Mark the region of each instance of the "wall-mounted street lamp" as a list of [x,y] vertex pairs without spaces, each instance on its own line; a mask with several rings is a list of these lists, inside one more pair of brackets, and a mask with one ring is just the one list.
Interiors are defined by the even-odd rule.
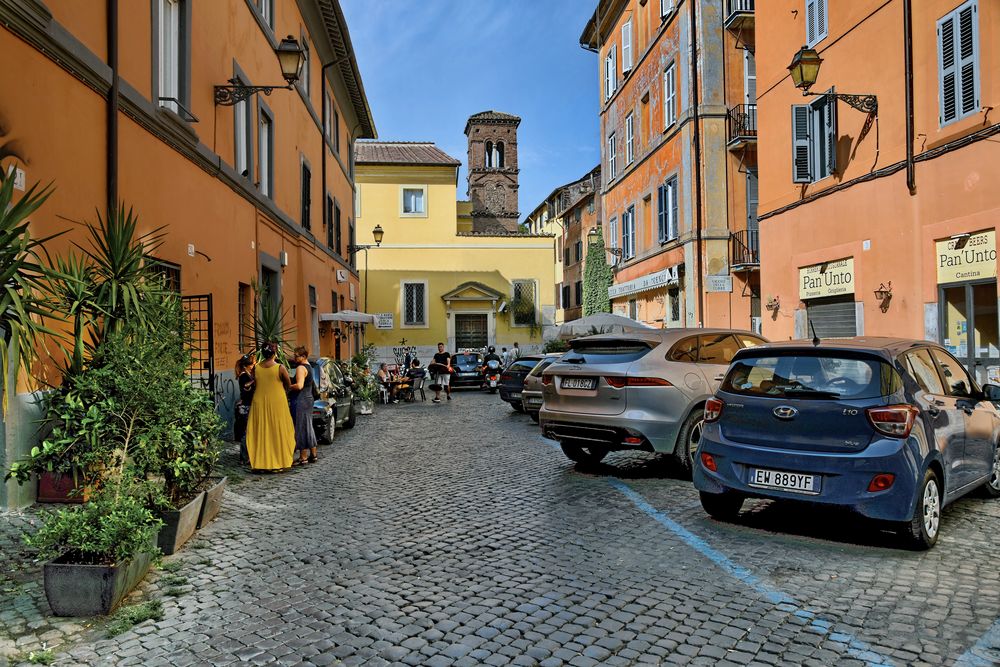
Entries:
[[[615,268],[624,256],[624,250],[621,248],[607,246],[603,249],[615,258],[612,268]],[[588,233],[588,244],[592,245],[598,242],[599,234],[597,227],[593,227]]]
[[223,85],[215,86],[215,105],[231,106],[243,101],[260,92],[269,96],[274,89],[291,89],[298,79],[305,59],[305,53],[295,38],[290,35],[283,39],[275,51],[283,77],[287,85],[253,86],[242,85],[237,78],[229,79],[229,85]]
[[788,69],[795,87],[801,89],[804,96],[818,96],[833,97],[864,113],[872,115],[877,114],[877,97],[872,94],[811,93],[810,88],[816,83],[821,65],[823,61],[816,50],[803,46],[795,55]]
[[892,296],[892,286],[890,281],[887,287],[884,283],[880,283],[880,287],[874,291],[875,298],[879,303],[880,310],[884,313],[887,312]]

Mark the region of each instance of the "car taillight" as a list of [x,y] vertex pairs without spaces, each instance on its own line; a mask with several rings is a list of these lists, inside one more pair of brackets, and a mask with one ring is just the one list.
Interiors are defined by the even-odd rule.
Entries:
[[712,397],[706,402],[704,410],[704,422],[715,422],[720,418],[722,410],[724,406],[724,402],[718,398]]
[[547,375],[543,375],[541,381],[543,385],[547,386],[552,384],[552,376]]
[[504,374],[502,375],[501,376],[501,380],[505,382],[512,380],[512,376],[508,374]]
[[867,489],[870,492],[877,492],[889,489],[894,484],[894,474],[888,473],[874,475]]
[[873,428],[880,433],[896,438],[905,438],[909,435],[918,412],[914,406],[908,405],[895,405],[883,407],[866,409],[867,416]]
[[610,386],[615,388],[634,387],[674,386],[670,382],[662,378],[650,377],[605,377],[604,380]]
[[710,471],[717,472],[717,465],[712,455],[707,453],[702,452],[700,455],[701,461],[704,467]]

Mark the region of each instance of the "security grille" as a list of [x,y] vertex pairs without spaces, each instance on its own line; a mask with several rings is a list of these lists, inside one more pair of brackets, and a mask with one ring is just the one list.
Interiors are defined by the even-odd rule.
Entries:
[[842,296],[811,299],[806,301],[807,321],[807,327],[806,336],[811,339],[814,333],[821,339],[832,338],[845,338],[857,336],[856,306],[853,295]]
[[425,285],[422,283],[406,283],[404,286],[404,323],[407,325],[422,325],[426,324],[425,304]]
[[515,281],[513,285],[513,289],[512,312],[515,325],[528,326],[533,326],[536,322],[535,286],[533,281]]
[[190,329],[189,349],[191,356],[191,362],[188,371],[189,378],[195,386],[210,392],[214,395],[215,384],[212,294],[183,296],[181,298],[184,312],[188,320]]

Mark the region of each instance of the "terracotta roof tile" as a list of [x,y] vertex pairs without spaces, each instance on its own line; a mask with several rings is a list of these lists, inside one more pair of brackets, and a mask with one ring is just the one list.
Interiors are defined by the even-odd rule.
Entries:
[[459,166],[461,162],[445,153],[431,142],[387,142],[357,141],[356,146],[355,164],[400,164],[422,166]]

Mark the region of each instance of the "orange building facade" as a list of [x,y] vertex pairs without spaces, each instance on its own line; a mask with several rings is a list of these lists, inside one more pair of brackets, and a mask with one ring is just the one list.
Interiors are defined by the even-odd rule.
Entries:
[[[1000,338],[998,334],[996,229],[1000,216],[1000,134],[995,107],[1000,107],[1000,5],[982,0],[862,0],[846,3],[806,0],[772,0],[756,9],[759,31],[769,37],[757,49],[761,159],[761,285],[766,307],[762,332],[772,339],[865,335],[888,335],[930,339],[944,344],[983,381],[1000,379]],[[874,113],[853,98],[801,94],[786,69],[803,44],[815,49],[823,60],[812,92],[875,97]]]
[[601,204],[604,234],[616,277],[609,291],[614,311],[656,327],[717,326],[750,329],[759,325],[758,260],[756,234],[756,135],[753,60],[753,1],[704,2],[700,0],[601,0],[581,36],[582,45],[598,54],[601,103],[602,181]]
[[[76,221],[94,221],[96,212],[119,200],[139,214],[141,234],[163,226],[167,236],[155,259],[200,313],[199,363],[215,376],[214,387],[222,414],[232,410],[232,366],[254,343],[247,323],[253,309],[252,280],[268,285],[290,315],[295,340],[317,356],[345,357],[356,351],[358,336],[335,336],[320,324],[319,314],[356,307],[360,298],[358,275],[349,245],[355,242],[353,141],[376,134],[344,18],[338,0],[154,0],[143,2],[88,2],[0,0],[0,58],[9,65],[0,69],[0,167],[14,172],[25,184],[54,182],[55,192],[32,219],[32,233],[39,236],[65,231],[47,250],[57,254],[84,240]],[[215,87],[234,81],[246,85],[285,85],[274,49],[287,34],[305,48],[305,63],[296,84],[229,106],[217,102]],[[19,396],[6,417],[2,463],[18,455],[27,442],[28,385],[22,382]],[[7,504],[21,504],[14,490],[8,489]]]

